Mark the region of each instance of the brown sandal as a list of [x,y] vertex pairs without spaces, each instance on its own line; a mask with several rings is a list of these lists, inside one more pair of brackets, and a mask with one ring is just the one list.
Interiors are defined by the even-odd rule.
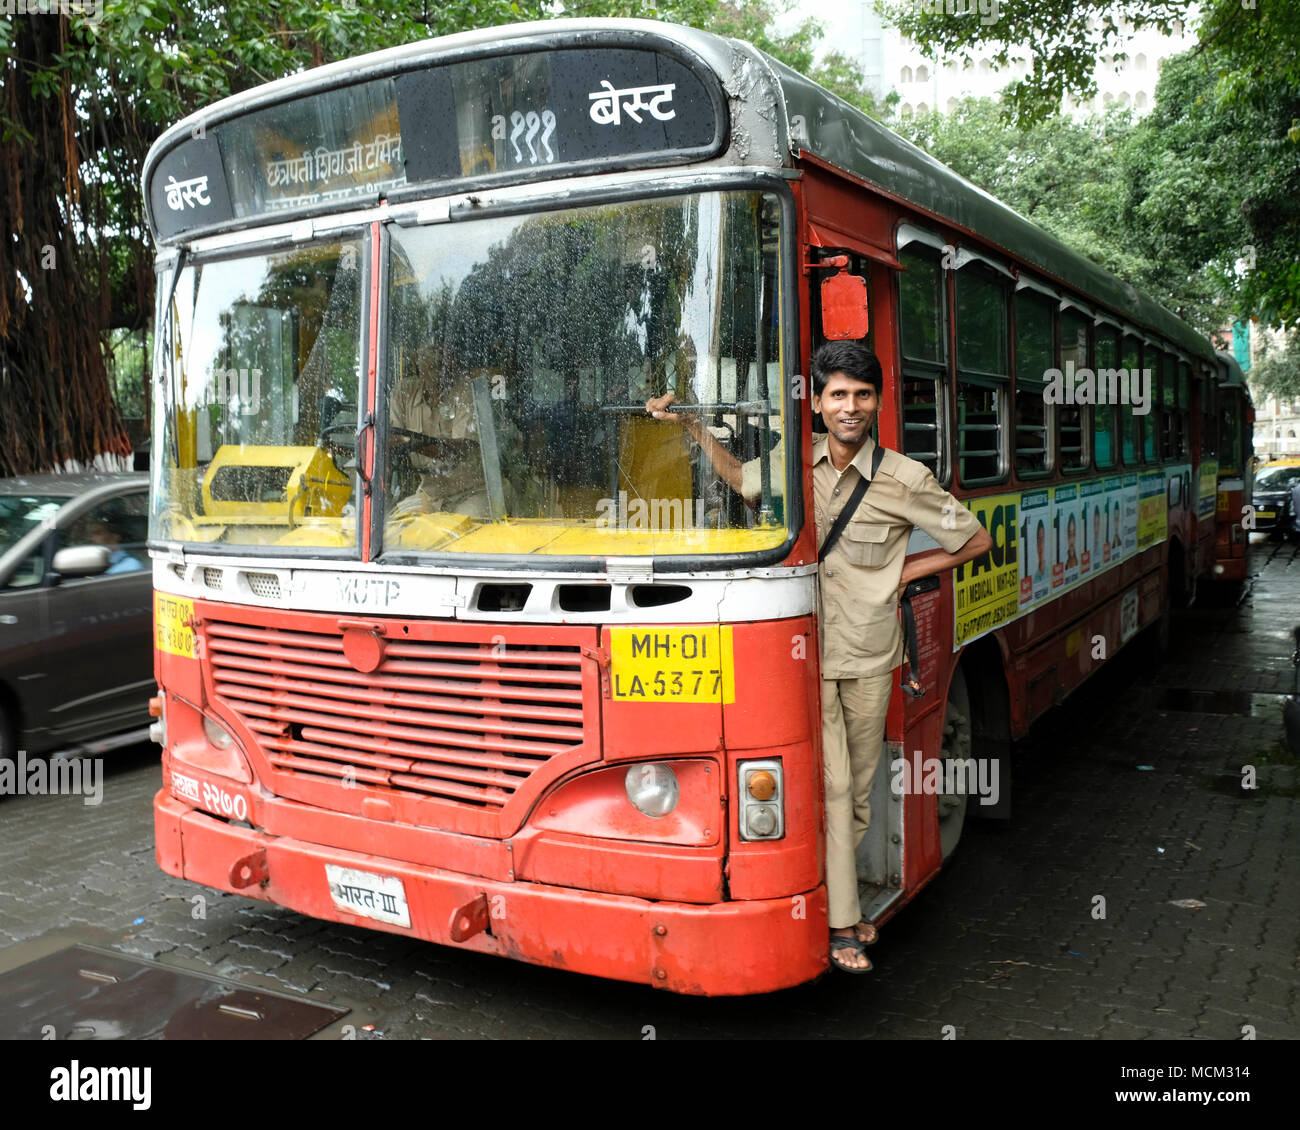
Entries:
[[873,966],[869,959],[865,967],[851,967],[844,964],[833,956],[836,951],[848,949],[864,956],[864,946],[854,938],[841,936],[832,936],[830,940],[830,963],[845,973],[856,974],[872,972]]

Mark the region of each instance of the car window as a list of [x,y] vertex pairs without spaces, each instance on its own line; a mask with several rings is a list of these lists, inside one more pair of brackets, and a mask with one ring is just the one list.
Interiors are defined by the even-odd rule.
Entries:
[[1283,489],[1294,485],[1300,478],[1300,466],[1284,466],[1263,469],[1256,477],[1256,485],[1274,490]]
[[17,493],[0,493],[0,553],[6,551],[37,525],[46,521],[52,521],[60,508],[70,500],[68,496],[28,495]]
[[75,521],[65,532],[61,540],[64,547],[92,544],[104,546],[110,550],[110,565],[102,575],[80,579],[88,581],[146,570],[149,565],[147,550],[148,496],[146,490],[105,499]]
[[38,587],[43,581],[45,574],[45,557],[43,548],[38,548],[16,566],[3,587],[8,590]]

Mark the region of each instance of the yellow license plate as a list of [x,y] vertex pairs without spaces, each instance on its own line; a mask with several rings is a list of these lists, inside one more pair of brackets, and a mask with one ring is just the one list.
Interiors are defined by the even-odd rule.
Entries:
[[1258,510],[1256,516],[1258,517],[1272,519],[1276,517],[1276,512],[1268,510]]
[[197,647],[196,636],[192,626],[194,611],[193,601],[155,592],[155,646],[159,651],[187,658],[197,658]]
[[666,627],[615,628],[610,630],[611,676],[611,698],[622,701],[674,703],[734,703],[735,697],[732,627],[728,626],[714,627]]

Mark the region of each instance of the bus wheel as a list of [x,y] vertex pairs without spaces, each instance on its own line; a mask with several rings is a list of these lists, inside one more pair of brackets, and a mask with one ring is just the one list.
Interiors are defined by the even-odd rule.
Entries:
[[[950,773],[947,768],[950,761],[970,759],[972,748],[971,712],[968,692],[962,669],[958,668],[953,677],[949,690],[945,711],[942,752],[945,782],[952,781],[957,784],[966,779],[967,774]],[[957,845],[963,829],[968,801],[967,792],[962,792],[942,793],[936,798],[942,857],[946,860]]]
[[1197,581],[1194,569],[1187,569],[1185,554],[1177,542],[1171,544],[1168,565],[1168,591],[1170,603],[1176,608],[1185,609],[1193,605],[1196,597]]

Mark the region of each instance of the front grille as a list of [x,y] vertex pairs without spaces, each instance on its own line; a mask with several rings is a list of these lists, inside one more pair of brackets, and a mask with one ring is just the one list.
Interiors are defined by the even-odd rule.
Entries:
[[256,595],[263,598],[276,599],[280,598],[280,584],[278,576],[272,573],[254,572],[249,572],[244,575],[251,591]]
[[502,636],[479,630],[480,639],[465,638],[466,629],[424,639],[410,638],[408,627],[398,639],[385,639],[383,658],[375,670],[363,674],[348,659],[338,624],[322,617],[321,631],[205,618],[201,625],[214,691],[257,737],[269,766],[300,779],[364,786],[391,794],[442,800],[488,812],[499,811],[531,775],[553,758],[578,747],[584,740],[583,660],[578,645],[505,643]]
[[206,567],[202,570],[204,586],[208,588],[218,590],[223,588],[224,577],[222,568]]

